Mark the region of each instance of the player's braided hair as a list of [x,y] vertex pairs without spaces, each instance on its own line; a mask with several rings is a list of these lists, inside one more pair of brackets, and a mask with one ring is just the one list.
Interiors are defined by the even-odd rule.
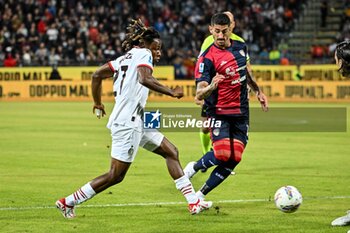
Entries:
[[336,54],[337,58],[342,60],[342,63],[340,69],[339,67],[339,72],[345,77],[350,77],[350,40],[345,40],[337,45],[336,48]]
[[135,46],[140,46],[140,47],[144,46],[144,43],[150,43],[155,39],[160,37],[159,33],[153,28],[151,27],[147,28],[140,19],[136,20],[132,19],[130,23],[127,28],[128,32],[126,35],[126,39],[122,42],[122,47],[125,51],[129,51],[131,49]]

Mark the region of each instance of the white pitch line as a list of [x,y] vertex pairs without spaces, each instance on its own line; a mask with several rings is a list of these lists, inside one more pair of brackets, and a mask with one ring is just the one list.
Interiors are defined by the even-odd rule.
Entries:
[[[148,203],[134,203],[112,204],[104,204],[98,205],[100,204],[92,205],[84,205],[78,206],[76,207],[83,208],[97,208],[116,207],[137,206],[155,206],[166,205],[164,206],[171,205],[181,205],[188,204],[185,202],[150,202]],[[46,209],[50,209],[57,208],[53,205],[51,206],[39,206],[17,207],[0,207],[0,211],[12,211],[29,210]],[[273,198],[272,197],[269,199],[252,199],[230,200],[224,200],[214,201],[214,205],[216,203],[232,203],[253,202],[272,202]],[[321,197],[307,197],[303,199],[305,200],[311,200],[332,199],[350,199],[350,196],[325,196]]]

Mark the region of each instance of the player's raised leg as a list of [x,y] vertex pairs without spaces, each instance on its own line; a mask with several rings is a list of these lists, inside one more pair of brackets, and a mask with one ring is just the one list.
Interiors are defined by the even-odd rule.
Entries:
[[208,179],[197,193],[197,196],[202,199],[204,199],[206,195],[224,181],[231,173],[234,168],[238,165],[241,160],[244,147],[244,143],[238,140],[234,140],[227,138],[223,138],[213,143],[214,151],[214,156],[216,159],[217,167],[213,170]]
[[59,200],[55,202],[57,207],[65,218],[75,218],[75,206],[80,204],[90,199],[96,195],[109,187],[121,182],[124,178],[126,174],[131,163],[128,163],[112,158],[110,171],[94,179],[83,186],[76,191],[65,198]]
[[231,172],[238,163],[235,162],[231,160],[229,161],[217,166],[212,172],[207,180],[196,194],[200,199],[204,200],[206,195],[224,181],[231,173]]
[[[175,183],[176,188],[180,191],[188,202],[188,207],[191,214],[197,214],[202,211],[208,209],[212,206],[212,202],[208,201],[200,200],[196,195],[192,184],[186,175],[184,175],[182,168],[179,161],[179,154],[177,148],[166,138],[158,132],[156,133],[146,133],[142,140],[144,140],[144,148],[162,156],[165,159],[168,170]],[[158,146],[155,148],[153,147]]]
[[111,149],[111,163],[110,170],[106,173],[97,177],[83,186],[73,193],[65,198],[60,199],[56,203],[57,208],[61,211],[62,215],[67,218],[71,218],[75,217],[74,207],[90,199],[97,194],[112,186],[122,182],[128,170],[136,155],[142,135],[138,130],[120,125],[113,125],[111,129],[112,142]]
[[218,165],[219,165],[220,161],[219,160],[215,158],[214,153],[213,151],[209,151],[201,157],[198,161],[194,162],[189,162],[184,169],[184,173],[188,176],[187,177],[191,179],[199,170],[203,169],[207,169],[213,166]]

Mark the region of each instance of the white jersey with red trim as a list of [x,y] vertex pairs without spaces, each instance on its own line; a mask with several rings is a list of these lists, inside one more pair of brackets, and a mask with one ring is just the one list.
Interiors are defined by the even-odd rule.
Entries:
[[124,55],[108,63],[112,71],[115,71],[113,89],[115,97],[115,105],[109,119],[107,126],[110,129],[113,124],[123,125],[135,128],[139,128],[142,127],[142,122],[141,118],[143,108],[145,107],[148,96],[149,90],[148,88],[139,83],[137,71],[137,68],[141,66],[146,66],[153,70],[153,60],[151,51],[144,48],[133,48]]

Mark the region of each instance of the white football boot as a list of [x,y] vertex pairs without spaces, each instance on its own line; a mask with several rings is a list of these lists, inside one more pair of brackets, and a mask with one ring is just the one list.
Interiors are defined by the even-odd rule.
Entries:
[[189,204],[188,206],[189,210],[192,215],[199,214],[199,213],[212,207],[213,204],[212,201],[206,201],[202,200],[199,198],[197,202],[193,204]]
[[65,198],[63,198],[55,202],[57,208],[59,209],[62,215],[66,218],[70,219],[75,217],[76,216],[75,211],[75,207],[73,206],[68,206],[65,201]]
[[348,210],[346,215],[338,218],[332,221],[331,225],[334,226],[343,226],[350,225],[350,210]]

